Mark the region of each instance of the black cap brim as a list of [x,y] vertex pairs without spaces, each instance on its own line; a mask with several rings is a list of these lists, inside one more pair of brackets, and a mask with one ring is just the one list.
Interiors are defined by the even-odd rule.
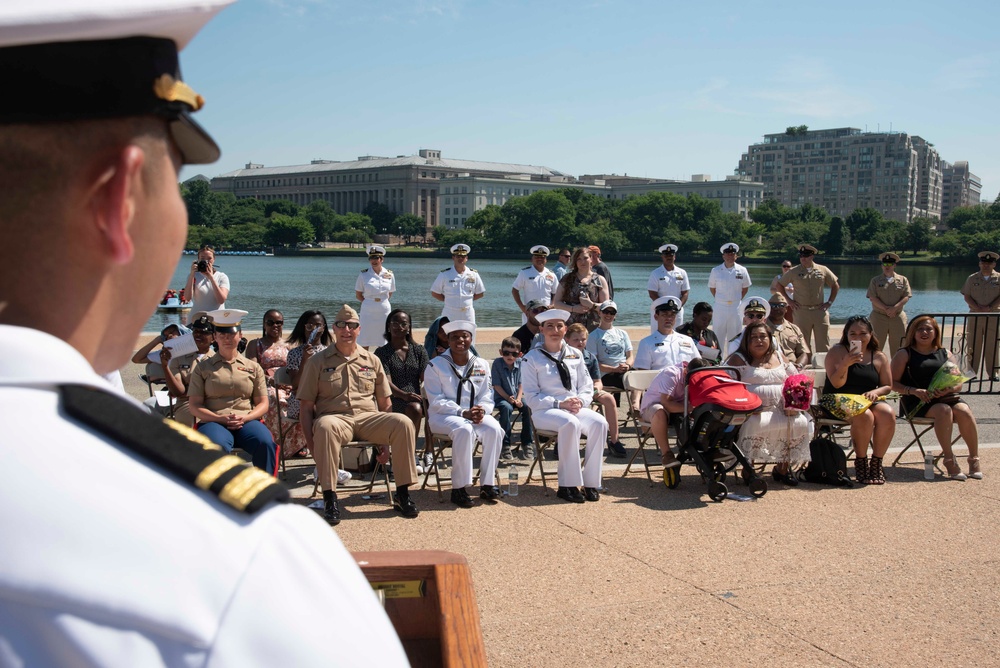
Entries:
[[170,133],[181,155],[184,164],[208,164],[216,162],[221,155],[221,150],[209,134],[185,112],[169,123]]

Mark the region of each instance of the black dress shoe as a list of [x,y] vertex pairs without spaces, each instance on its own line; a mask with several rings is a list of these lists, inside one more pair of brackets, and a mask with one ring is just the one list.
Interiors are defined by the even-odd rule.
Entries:
[[577,487],[559,487],[557,493],[557,497],[573,503],[584,503],[585,499],[583,495]]
[[480,494],[480,498],[489,501],[497,501],[500,497],[500,493],[497,487],[491,485],[481,486]]
[[585,487],[584,490],[584,496],[586,501],[597,502],[600,498],[600,494],[597,488]]
[[782,483],[788,486],[798,486],[798,480],[791,472],[787,473],[780,473],[776,467],[772,474],[774,480]]
[[460,507],[465,508],[472,508],[474,505],[473,501],[464,488],[460,488],[451,490],[451,502]]
[[409,493],[401,493],[398,489],[394,499],[393,509],[400,513],[407,518],[414,518],[418,516],[419,512],[416,506],[408,494]]
[[331,526],[335,526],[339,524],[341,520],[341,516],[338,504],[336,492],[332,490],[323,491],[324,507],[324,512],[323,517]]

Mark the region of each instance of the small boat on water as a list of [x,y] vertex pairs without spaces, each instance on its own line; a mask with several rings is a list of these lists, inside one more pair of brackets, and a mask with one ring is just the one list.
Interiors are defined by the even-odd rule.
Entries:
[[157,311],[163,313],[178,313],[190,311],[192,307],[192,302],[185,299],[185,295],[183,289],[178,292],[169,288],[160,303],[157,307]]

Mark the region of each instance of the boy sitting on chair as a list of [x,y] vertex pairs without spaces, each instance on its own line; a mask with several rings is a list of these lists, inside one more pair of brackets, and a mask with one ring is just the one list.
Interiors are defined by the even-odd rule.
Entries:
[[665,468],[665,476],[677,475],[676,469],[681,466],[669,446],[668,431],[670,424],[676,424],[684,410],[684,395],[685,379],[687,371],[711,365],[709,361],[699,357],[688,362],[667,366],[657,374],[642,398],[640,412],[642,421],[650,423],[654,439],[661,452],[662,462]]
[[515,409],[521,414],[522,421],[520,451],[523,459],[534,460],[530,412],[523,402],[523,389],[521,381],[521,343],[517,338],[508,337],[502,340],[500,348],[501,355],[492,362],[491,377],[495,404],[498,411],[499,423],[504,432],[503,443],[500,460],[512,460],[511,444]]

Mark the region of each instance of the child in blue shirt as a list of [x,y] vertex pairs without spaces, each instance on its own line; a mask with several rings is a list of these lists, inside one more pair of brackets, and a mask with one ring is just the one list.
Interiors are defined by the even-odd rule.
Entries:
[[521,457],[530,461],[534,459],[534,450],[529,408],[522,402],[523,389],[521,382],[521,345],[519,339],[508,337],[501,342],[501,356],[494,360],[491,371],[495,406],[499,410],[498,420],[504,434],[500,459],[509,461],[513,459],[511,447],[511,438],[513,423],[513,414],[515,409],[521,413],[521,440],[520,449]]

